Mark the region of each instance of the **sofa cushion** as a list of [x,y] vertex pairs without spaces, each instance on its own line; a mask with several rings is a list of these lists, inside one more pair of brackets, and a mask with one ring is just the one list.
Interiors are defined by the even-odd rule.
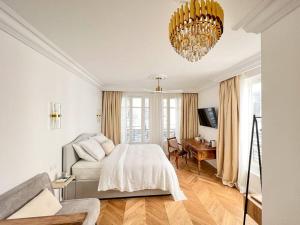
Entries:
[[11,219],[28,218],[33,217],[50,216],[55,215],[62,207],[60,203],[50,191],[46,188],[38,195],[30,201],[24,206],[9,217],[6,219]]
[[53,194],[53,188],[52,190],[51,182],[47,173],[41,173],[43,174],[39,174],[34,177],[15,187],[7,192],[0,195],[0,220],[6,218],[15,212],[40,193],[43,189],[48,188]]
[[88,213],[83,225],[95,225],[97,221],[100,211],[100,201],[97,199],[92,198],[88,198],[86,199],[82,199],[66,200],[61,202],[62,206],[62,209],[55,215],[62,215],[75,213],[86,212]]

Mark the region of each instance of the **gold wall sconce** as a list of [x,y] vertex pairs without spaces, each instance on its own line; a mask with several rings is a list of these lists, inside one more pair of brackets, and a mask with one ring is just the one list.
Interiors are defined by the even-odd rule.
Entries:
[[101,120],[102,114],[98,113],[96,116],[98,122],[102,121]]
[[53,103],[51,102],[49,107],[50,109],[50,122],[49,122],[51,130],[52,129],[60,129],[61,127],[61,116],[62,118],[61,111],[61,104],[59,103]]

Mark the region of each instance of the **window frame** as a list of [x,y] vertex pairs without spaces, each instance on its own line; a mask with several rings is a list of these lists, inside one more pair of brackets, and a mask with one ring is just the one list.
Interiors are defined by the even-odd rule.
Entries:
[[[168,139],[166,138],[176,137],[180,135],[180,129],[177,130],[176,127],[172,130],[174,130],[174,135],[172,136],[170,136],[171,132],[171,108],[176,110],[175,111],[175,112],[177,115],[174,117],[179,119],[178,123],[179,122],[180,123],[180,118],[177,118],[181,116],[180,113],[176,113],[180,110],[181,104],[178,96],[172,95],[164,95],[162,98],[161,106],[162,106],[161,114],[162,118],[162,130],[161,128],[162,133],[161,138],[164,140]],[[164,111],[165,107],[167,110],[167,128],[166,126],[167,133],[166,131],[166,136],[164,136]],[[170,105],[171,99],[175,99],[176,103],[176,105],[175,107],[171,107],[171,103]],[[167,102],[166,107],[164,105],[164,101],[166,98]],[[180,124],[179,123],[179,126],[180,128]],[[178,131],[178,135],[177,133]]]
[[[125,128],[124,128],[122,123],[121,125],[121,131],[122,133],[125,129],[125,134],[121,134],[122,138],[125,137],[125,140],[122,140],[122,142],[133,144],[147,143],[151,143],[151,120],[152,120],[150,112],[151,105],[150,104],[150,96],[146,95],[139,94],[135,94],[133,95],[129,95],[123,96],[126,102],[123,103],[123,98],[122,101],[121,114],[125,113],[126,117],[125,120]],[[140,141],[133,141],[133,130],[140,130],[138,129],[133,129],[133,110],[134,108],[139,109],[141,109],[141,122],[140,120],[141,127],[140,129],[141,133],[141,137]],[[145,116],[146,108],[149,110],[149,129],[146,129],[146,123]],[[141,100],[141,107],[133,106],[133,99],[135,98],[140,98]],[[129,110],[130,115],[128,119],[129,119],[129,126],[127,126],[127,110]],[[149,130],[149,138],[147,141],[146,138],[147,130]],[[147,107],[146,107],[145,102],[147,98],[149,102],[149,103]],[[124,108],[126,111],[124,112],[123,113]],[[128,138],[128,134],[129,132],[129,136]]]

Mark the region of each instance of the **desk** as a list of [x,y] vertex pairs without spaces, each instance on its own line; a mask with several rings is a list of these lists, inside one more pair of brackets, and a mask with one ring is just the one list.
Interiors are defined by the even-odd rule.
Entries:
[[198,164],[198,173],[200,173],[201,165],[201,161],[203,160],[207,160],[216,159],[216,148],[214,147],[208,147],[208,143],[201,143],[193,139],[187,139],[182,141],[183,149],[188,150],[186,151],[190,152],[190,156],[194,157],[197,160]]

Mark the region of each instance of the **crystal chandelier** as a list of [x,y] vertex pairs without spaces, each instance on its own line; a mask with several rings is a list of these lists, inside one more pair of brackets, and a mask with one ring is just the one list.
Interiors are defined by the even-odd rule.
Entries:
[[201,57],[207,54],[209,50],[213,47],[220,38],[223,32],[224,16],[223,10],[219,3],[212,0],[191,0],[190,3],[187,2],[175,11],[170,20],[169,27],[169,37],[171,44],[174,48],[177,53],[191,62],[195,62],[201,59]]

